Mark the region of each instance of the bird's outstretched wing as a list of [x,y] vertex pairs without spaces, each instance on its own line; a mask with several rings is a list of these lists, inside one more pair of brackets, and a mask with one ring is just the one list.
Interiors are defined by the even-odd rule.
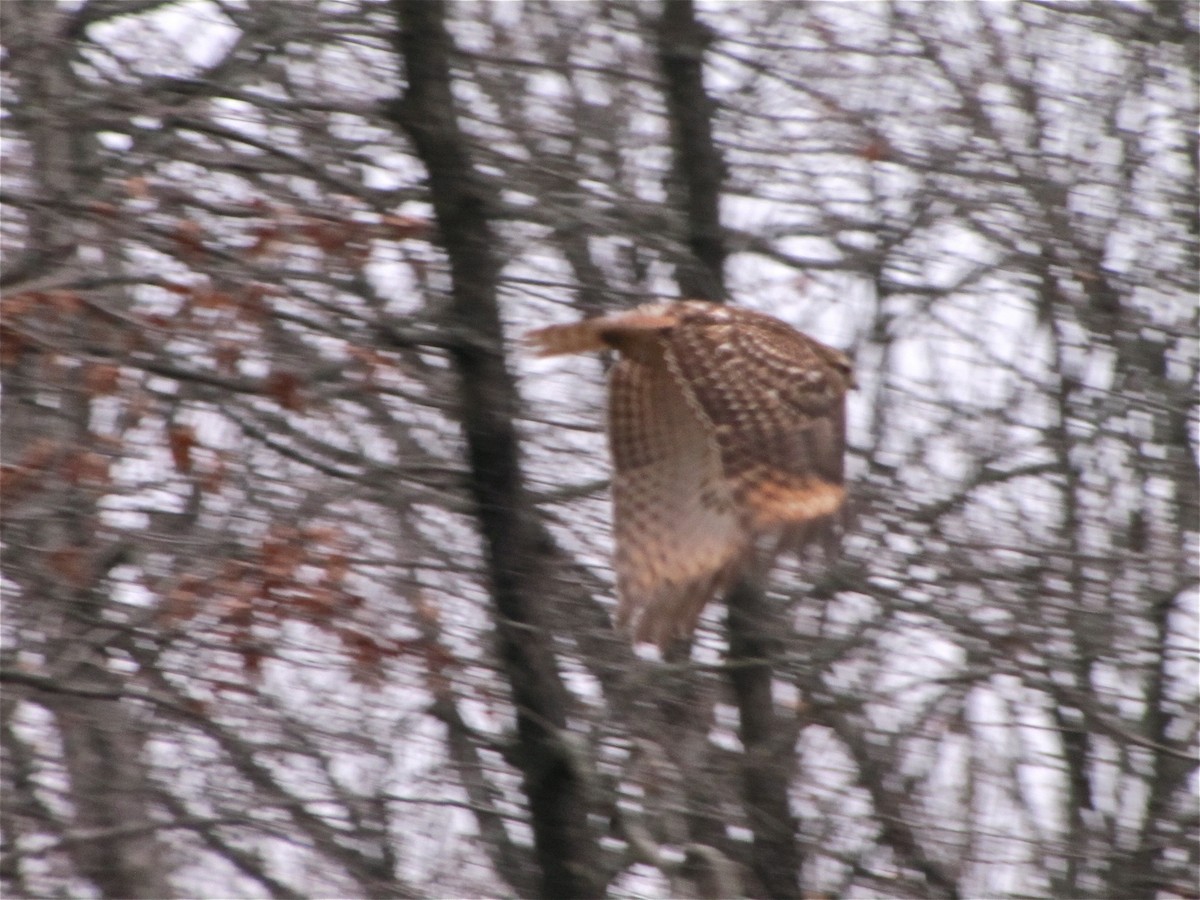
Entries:
[[719,447],[722,465],[747,528],[754,533],[799,526],[835,512],[844,500],[845,394],[851,382],[847,357],[769,316],[741,309],[721,308],[682,315],[676,326],[664,335],[666,362],[711,429]]
[[654,642],[664,647],[675,638],[689,636],[705,603],[727,583],[746,549],[746,538],[711,429],[700,417],[661,357],[657,362],[622,359],[610,372],[609,436],[615,470],[613,483],[615,558],[619,602],[618,625],[629,628],[636,640]]

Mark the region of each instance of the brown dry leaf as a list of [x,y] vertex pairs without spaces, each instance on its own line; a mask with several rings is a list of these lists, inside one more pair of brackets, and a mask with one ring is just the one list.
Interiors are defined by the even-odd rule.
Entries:
[[351,345],[348,349],[349,356],[361,365],[363,376],[363,389],[372,390],[378,386],[377,377],[380,371],[390,368],[392,364],[388,357],[373,348],[356,346]]
[[440,611],[437,604],[428,599],[425,592],[419,588],[413,591],[412,599],[414,610],[419,620],[431,626],[437,626],[440,621]]
[[207,718],[210,714],[210,705],[204,701],[198,698],[186,698],[182,704],[184,709],[190,714],[199,718]]
[[194,258],[204,255],[206,248],[203,242],[203,228],[193,220],[184,219],[177,222],[171,236],[187,258]]
[[173,328],[175,323],[172,317],[158,313],[146,313],[142,314],[136,314],[141,321],[150,328],[158,330],[169,330]]
[[267,376],[263,384],[263,392],[274,400],[282,407],[289,410],[298,411],[304,408],[300,391],[301,383],[299,376],[292,372],[284,370],[276,370]]
[[93,201],[87,205],[89,210],[93,214],[109,218],[116,218],[120,212],[119,208],[113,203],[102,201]]
[[330,254],[337,254],[342,252],[346,245],[352,238],[352,233],[345,225],[317,219],[310,219],[302,224],[299,228],[300,233],[312,243],[323,251]]
[[266,321],[270,315],[270,310],[265,298],[275,293],[269,288],[261,284],[250,284],[245,287],[239,300],[239,316],[244,322],[259,323]]
[[876,136],[869,139],[861,148],[860,153],[863,158],[870,162],[874,162],[887,161],[891,159],[893,154],[892,150],[888,143],[881,137]]
[[178,472],[189,475],[193,469],[192,448],[198,443],[194,428],[188,425],[175,425],[168,430],[168,442],[173,461]]
[[66,479],[69,483],[78,485],[105,486],[110,483],[109,460],[100,453],[85,450],[75,452],[68,456],[63,465],[63,472]]
[[242,661],[243,671],[245,675],[253,681],[258,681],[261,675],[262,662],[264,658],[264,654],[260,648],[252,645],[248,645],[239,649]]
[[233,596],[225,598],[218,615],[220,623],[236,626],[240,628],[247,628],[253,620],[254,608],[253,603],[244,597]]
[[150,184],[148,179],[143,176],[135,176],[126,179],[124,182],[124,187],[127,194],[131,197],[137,199],[147,199],[150,195]]
[[324,562],[324,568],[325,576],[322,582],[325,585],[338,586],[342,583],[349,568],[349,561],[345,554],[339,553],[334,553],[327,556]]
[[214,492],[219,490],[223,485],[226,479],[227,470],[224,455],[217,451],[212,451],[212,463],[204,467],[200,481],[201,490],[207,492]]
[[340,598],[337,593],[323,586],[318,586],[307,591],[294,599],[293,604],[296,609],[304,612],[320,626],[327,628],[327,624],[339,610]]
[[6,326],[0,325],[0,367],[11,368],[19,364],[30,345],[20,333]]
[[378,683],[383,673],[383,662],[386,655],[390,655],[386,648],[369,635],[355,629],[345,628],[337,630],[339,637],[352,659],[352,677],[361,683],[372,684]]
[[12,465],[0,466],[0,498],[10,502],[15,498],[16,493],[28,480],[28,474],[19,467]]
[[295,530],[286,526],[273,528],[270,534],[263,540],[260,550],[260,570],[263,576],[262,595],[265,597],[275,588],[291,585],[295,580],[295,570],[307,560],[306,547]]
[[303,529],[302,537],[310,543],[317,544],[332,545],[338,542],[342,535],[341,530],[329,525],[313,525]]
[[5,319],[11,321],[16,318],[24,316],[37,309],[45,299],[45,295],[39,292],[29,291],[20,293],[6,295],[0,303],[0,309]]
[[47,559],[51,571],[61,580],[65,581],[74,587],[81,588],[89,586],[93,579],[93,567],[91,557],[86,548],[76,545],[62,548],[49,553]]
[[203,579],[195,575],[184,575],[165,597],[160,605],[158,613],[161,623],[166,627],[193,619],[200,609],[200,591],[204,584]]
[[41,480],[41,475],[58,453],[59,445],[54,439],[42,437],[33,441],[14,464],[0,467],[0,495],[8,502],[14,501],[25,487]]
[[119,383],[120,367],[110,363],[93,363],[86,366],[83,376],[83,383],[85,391],[92,397],[112,394],[116,392]]
[[430,222],[426,219],[417,216],[388,214],[381,217],[381,229],[383,236],[395,240],[401,240],[426,237],[430,230]]
[[32,441],[19,458],[16,465],[31,472],[35,472],[46,467],[59,451],[61,445],[57,440],[47,437],[41,437]]
[[50,309],[61,315],[73,316],[82,312],[84,308],[83,300],[79,293],[74,291],[60,290],[45,293],[45,299]]
[[193,302],[194,307],[202,309],[226,309],[235,307],[237,304],[232,295],[222,291],[209,289],[194,291]]
[[451,652],[438,641],[430,640],[421,640],[420,646],[424,653],[427,669],[431,674],[440,675],[447,669],[456,665],[458,661]]
[[221,340],[213,352],[217,370],[230,374],[234,373],[242,354],[242,347],[236,342],[229,340]]
[[249,257],[256,258],[267,254],[273,247],[279,239],[282,233],[280,227],[276,224],[261,225],[250,231],[255,241],[246,252]]

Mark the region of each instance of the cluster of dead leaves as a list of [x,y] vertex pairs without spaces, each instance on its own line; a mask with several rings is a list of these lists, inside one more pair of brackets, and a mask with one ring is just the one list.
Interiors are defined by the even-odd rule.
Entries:
[[251,229],[252,242],[246,254],[252,258],[260,258],[290,244],[304,244],[317,248],[326,256],[338,258],[360,268],[368,260],[373,239],[396,242],[428,238],[431,228],[429,221],[423,218],[405,215],[385,214],[377,217],[363,218],[347,215],[324,214],[320,216],[311,215],[299,217],[275,216]]
[[198,628],[209,631],[208,638],[236,654],[244,676],[251,684],[260,677],[264,663],[271,658],[288,622],[304,622],[338,638],[350,676],[363,684],[381,684],[387,660],[418,653],[440,669],[450,662],[439,657],[446,652],[420,638],[402,639],[382,636],[363,622],[364,599],[346,583],[351,564],[343,535],[334,528],[277,525],[271,528],[246,558],[225,560],[215,577],[185,574],[164,594],[159,610],[159,624],[170,632]]
[[37,438],[31,441],[13,462],[0,466],[0,500],[9,504],[16,502],[45,487],[67,485],[102,491],[111,485],[111,458],[120,446],[119,442],[94,435],[88,445],[69,444],[49,437]]

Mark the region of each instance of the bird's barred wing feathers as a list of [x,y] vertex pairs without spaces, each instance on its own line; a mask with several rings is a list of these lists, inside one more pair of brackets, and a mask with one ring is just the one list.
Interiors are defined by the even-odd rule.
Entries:
[[727,581],[746,549],[746,540],[711,431],[700,419],[662,360],[647,362],[623,359],[610,372],[609,434],[615,470],[613,488],[616,571],[619,597],[618,624],[631,630],[636,640],[666,645],[675,638],[690,635],[705,604]]
[[723,468],[751,530],[760,532],[804,523],[836,512],[844,497],[843,462],[845,438],[844,398],[849,367],[840,354],[768,316],[744,310],[722,309],[684,318],[667,334],[666,361],[700,413],[710,424],[719,447]]

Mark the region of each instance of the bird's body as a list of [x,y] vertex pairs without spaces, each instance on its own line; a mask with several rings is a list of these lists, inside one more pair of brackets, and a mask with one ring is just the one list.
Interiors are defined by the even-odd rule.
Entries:
[[764,313],[698,301],[646,304],[629,312],[540,329],[528,337],[542,356],[615,349],[622,356],[610,372],[609,439],[615,469],[613,485],[619,625],[630,627],[635,638],[665,646],[676,638],[690,635],[706,602],[727,586],[764,544],[799,540],[838,511],[844,498],[845,394],[853,382],[847,356]]

